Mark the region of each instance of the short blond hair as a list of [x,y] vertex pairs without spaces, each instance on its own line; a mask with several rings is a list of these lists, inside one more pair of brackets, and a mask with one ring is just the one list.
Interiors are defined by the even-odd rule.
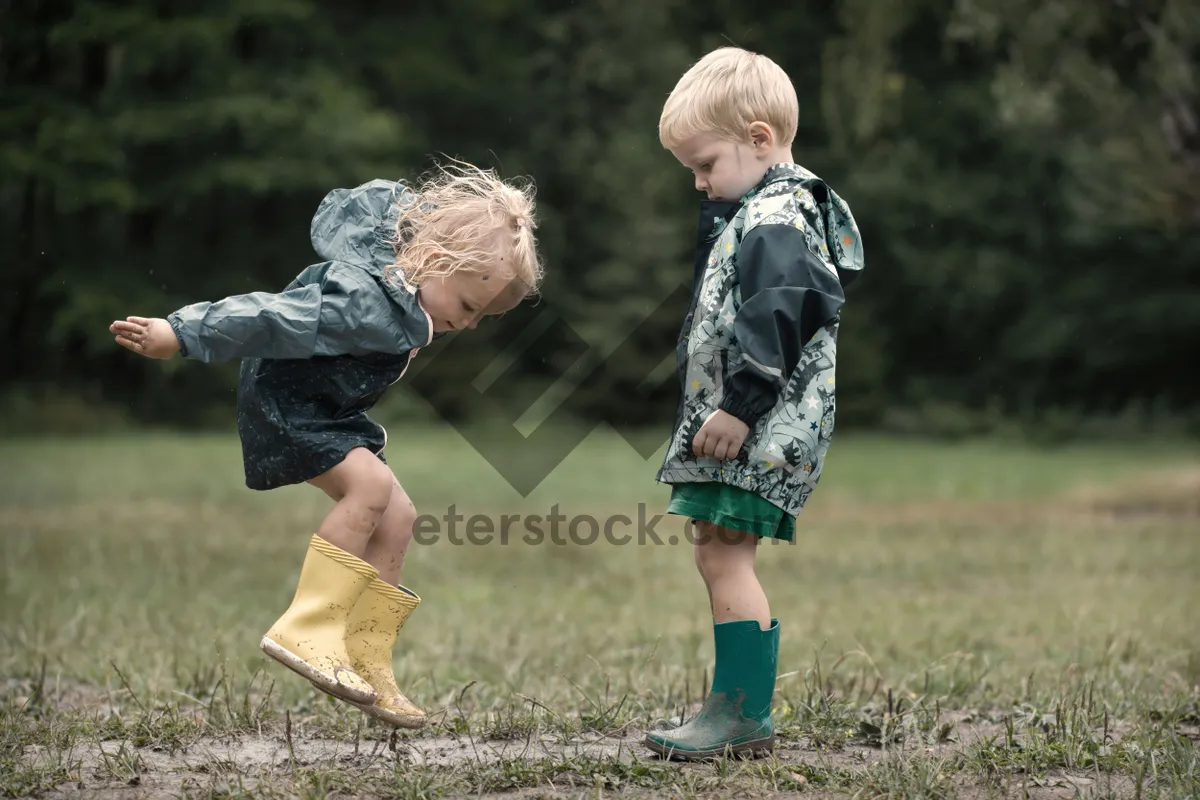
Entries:
[[523,296],[537,291],[543,272],[536,245],[535,188],[531,181],[522,185],[502,181],[493,170],[485,170],[468,163],[456,161],[452,167],[437,166],[435,173],[415,190],[417,200],[400,208],[396,226],[397,259],[392,269],[408,282],[418,287],[431,278],[447,277],[459,271],[498,274],[508,282],[519,281]]
[[692,66],[680,79],[664,104],[659,123],[659,137],[663,147],[672,148],[696,134],[714,134],[724,139],[741,142],[746,140],[748,124],[760,120],[771,126],[781,146],[790,146],[795,137],[798,124],[798,98],[793,84],[784,70],[768,57],[736,47],[723,47],[709,53]]

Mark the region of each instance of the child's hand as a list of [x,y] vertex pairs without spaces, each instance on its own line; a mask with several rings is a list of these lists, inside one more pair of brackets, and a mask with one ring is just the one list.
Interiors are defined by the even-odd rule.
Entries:
[[178,339],[170,324],[165,319],[155,318],[144,318],[131,316],[123,320],[114,321],[110,327],[110,332],[116,335],[116,342],[127,349],[150,358],[161,359],[168,359],[178,353],[181,347]]
[[714,457],[721,460],[736,457],[750,429],[744,422],[722,410],[716,410],[704,423],[693,439],[693,452],[699,457]]

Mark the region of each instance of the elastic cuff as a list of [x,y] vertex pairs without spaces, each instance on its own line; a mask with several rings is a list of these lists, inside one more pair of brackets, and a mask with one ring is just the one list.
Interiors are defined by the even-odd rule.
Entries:
[[172,313],[166,318],[174,333],[179,342],[180,348],[180,355],[184,358],[188,358],[188,352],[184,336],[181,330],[181,325],[178,318],[177,313]]
[[759,411],[749,402],[741,399],[733,394],[725,394],[717,408],[739,419],[749,427],[753,429],[760,418],[766,413],[766,409]]

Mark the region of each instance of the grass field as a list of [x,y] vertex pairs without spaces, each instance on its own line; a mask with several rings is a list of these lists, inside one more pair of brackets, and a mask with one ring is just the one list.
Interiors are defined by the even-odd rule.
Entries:
[[774,757],[690,765],[661,761],[638,745],[649,724],[696,710],[707,687],[713,649],[706,594],[694,568],[680,519],[666,517],[640,547],[636,527],[614,529],[630,543],[572,541],[524,540],[528,515],[607,518],[661,513],[668,493],[652,482],[659,456],[643,461],[617,437],[596,433],[524,499],[459,437],[428,428],[391,447],[388,459],[422,512],[521,516],[505,543],[451,542],[443,521],[438,542],[411,547],[403,581],[424,599],[402,633],[394,664],[400,686],[433,716],[427,730],[395,734],[313,689],[257,651],[258,640],[290,600],[307,541],[329,504],[308,486],[261,494],[244,489],[236,439],[168,436],[12,441],[0,445],[5,476],[0,495],[0,796],[389,797],[743,796],[974,797],[1200,797],[1200,451],[1186,447],[1078,447],[1044,452],[993,443],[931,444],[844,436],[836,442],[821,485],[800,521],[798,543],[760,548],[760,575],[783,630],[774,710],[779,739]]

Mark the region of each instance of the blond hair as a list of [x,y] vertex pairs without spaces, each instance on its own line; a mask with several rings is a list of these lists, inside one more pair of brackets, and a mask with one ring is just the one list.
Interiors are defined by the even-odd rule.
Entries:
[[535,293],[543,275],[534,234],[536,227],[533,183],[519,186],[501,181],[493,171],[481,169],[469,163],[456,161],[453,167],[438,166],[435,175],[420,184],[415,201],[400,208],[396,228],[397,258],[391,269],[410,284],[420,286],[431,278],[445,278],[459,271],[498,274],[511,283],[518,281],[522,295]]
[[747,126],[754,121],[766,122],[773,129],[779,145],[790,146],[796,134],[798,123],[798,100],[794,86],[784,70],[768,57],[735,47],[723,47],[709,53],[692,66],[680,79],[664,104],[659,123],[659,138],[664,147],[673,148],[696,134],[713,134],[732,141],[743,142],[747,137]]

